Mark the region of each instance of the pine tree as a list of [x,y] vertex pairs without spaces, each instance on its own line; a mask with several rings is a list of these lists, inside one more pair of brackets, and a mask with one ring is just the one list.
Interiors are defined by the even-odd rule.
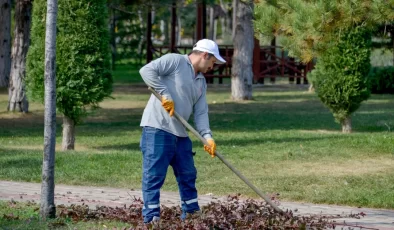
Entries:
[[339,0],[332,1],[320,0],[266,0],[257,4],[255,14],[255,31],[264,38],[269,39],[277,36],[284,49],[289,50],[289,55],[298,58],[305,63],[317,58],[316,68],[308,77],[315,86],[318,95],[321,100],[332,112],[336,120],[341,123],[343,132],[351,132],[352,128],[350,116],[370,94],[367,82],[367,76],[370,66],[370,59],[371,36],[370,31],[376,29],[379,25],[388,21],[394,21],[394,2],[383,0],[361,0],[353,1],[347,0],[343,1]]

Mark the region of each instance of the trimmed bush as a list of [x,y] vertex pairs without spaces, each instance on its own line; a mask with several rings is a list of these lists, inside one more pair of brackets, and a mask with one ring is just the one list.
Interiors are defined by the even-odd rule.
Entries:
[[372,67],[369,74],[369,80],[370,88],[372,93],[381,94],[394,94],[394,67],[390,66],[386,66],[388,67]]
[[361,102],[368,99],[370,95],[367,79],[368,73],[370,69],[370,58],[371,36],[370,32],[361,27],[356,27],[347,32],[343,32],[338,35],[338,41],[334,41],[336,45],[333,46],[318,59],[315,69],[309,74],[309,78],[312,82],[316,90],[318,96],[321,100],[332,112],[337,122],[341,123],[343,126],[350,121],[350,115],[360,107]]
[[[97,107],[99,102],[111,95],[113,82],[110,70],[110,59],[107,6],[105,0],[64,0],[59,3],[58,9],[57,30],[56,59],[56,103],[58,111],[77,123],[87,114],[88,109]],[[27,76],[29,97],[44,102],[44,64],[45,30],[46,4],[46,0],[35,0],[33,7],[33,21],[31,33],[31,44],[27,58]]]

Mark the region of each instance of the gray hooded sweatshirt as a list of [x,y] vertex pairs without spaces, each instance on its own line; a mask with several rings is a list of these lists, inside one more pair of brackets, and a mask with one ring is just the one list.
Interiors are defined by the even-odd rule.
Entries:
[[[200,135],[207,139],[213,136],[209,127],[208,108],[206,100],[206,91],[207,87],[205,77],[199,72],[196,77],[194,69],[187,55],[175,54],[171,53],[163,56],[147,64],[143,67],[139,71],[145,83],[161,95],[166,98],[174,101],[175,111],[187,121],[193,112],[195,126]],[[160,129],[168,132],[180,137],[188,137],[186,129],[174,116],[170,117],[168,112],[162,107],[161,102],[152,94],[144,110],[140,126],[148,126]]]

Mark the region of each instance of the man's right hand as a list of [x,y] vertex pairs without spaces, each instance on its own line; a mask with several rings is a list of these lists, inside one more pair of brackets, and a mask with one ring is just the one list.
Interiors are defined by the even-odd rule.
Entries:
[[164,97],[162,97],[162,105],[167,112],[169,112],[169,115],[172,116],[173,116],[175,109],[174,103],[173,101],[168,99]]

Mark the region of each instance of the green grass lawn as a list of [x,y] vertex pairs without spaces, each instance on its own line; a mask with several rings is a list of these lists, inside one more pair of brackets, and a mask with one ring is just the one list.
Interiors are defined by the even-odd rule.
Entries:
[[141,83],[143,82],[140,76],[139,71],[140,67],[138,65],[134,64],[130,64],[122,63],[124,64],[120,64],[116,65],[116,69],[115,70],[113,73],[114,82],[121,84],[126,83]]
[[[268,193],[279,193],[280,200],[348,205],[394,209],[394,137],[392,131],[394,127],[394,95],[372,95],[352,117],[354,133],[350,134],[342,134],[340,125],[336,123],[328,109],[324,107],[315,94],[307,93],[304,87],[288,87],[270,86],[256,87],[253,92],[254,100],[246,102],[234,102],[230,99],[230,87],[210,86],[208,94],[211,126],[218,148],[222,155],[262,191]],[[89,116],[76,130],[76,150],[71,152],[60,151],[61,141],[61,118],[58,113],[56,165],[56,183],[66,184],[107,186],[139,189],[141,185],[141,154],[139,150],[139,140],[141,133],[139,124],[142,113],[149,96],[147,88],[125,83],[116,85],[112,99],[108,99],[101,103],[102,108]],[[29,114],[6,113],[7,95],[5,91],[0,93],[0,180],[40,182],[43,145],[43,105],[31,102]],[[195,161],[198,172],[197,188],[200,194],[212,193],[218,195],[240,193],[247,197],[257,198],[256,194],[237,177],[217,158],[212,159],[203,149],[197,139],[193,138],[196,154]],[[177,184],[170,168],[163,190],[177,191]]]

